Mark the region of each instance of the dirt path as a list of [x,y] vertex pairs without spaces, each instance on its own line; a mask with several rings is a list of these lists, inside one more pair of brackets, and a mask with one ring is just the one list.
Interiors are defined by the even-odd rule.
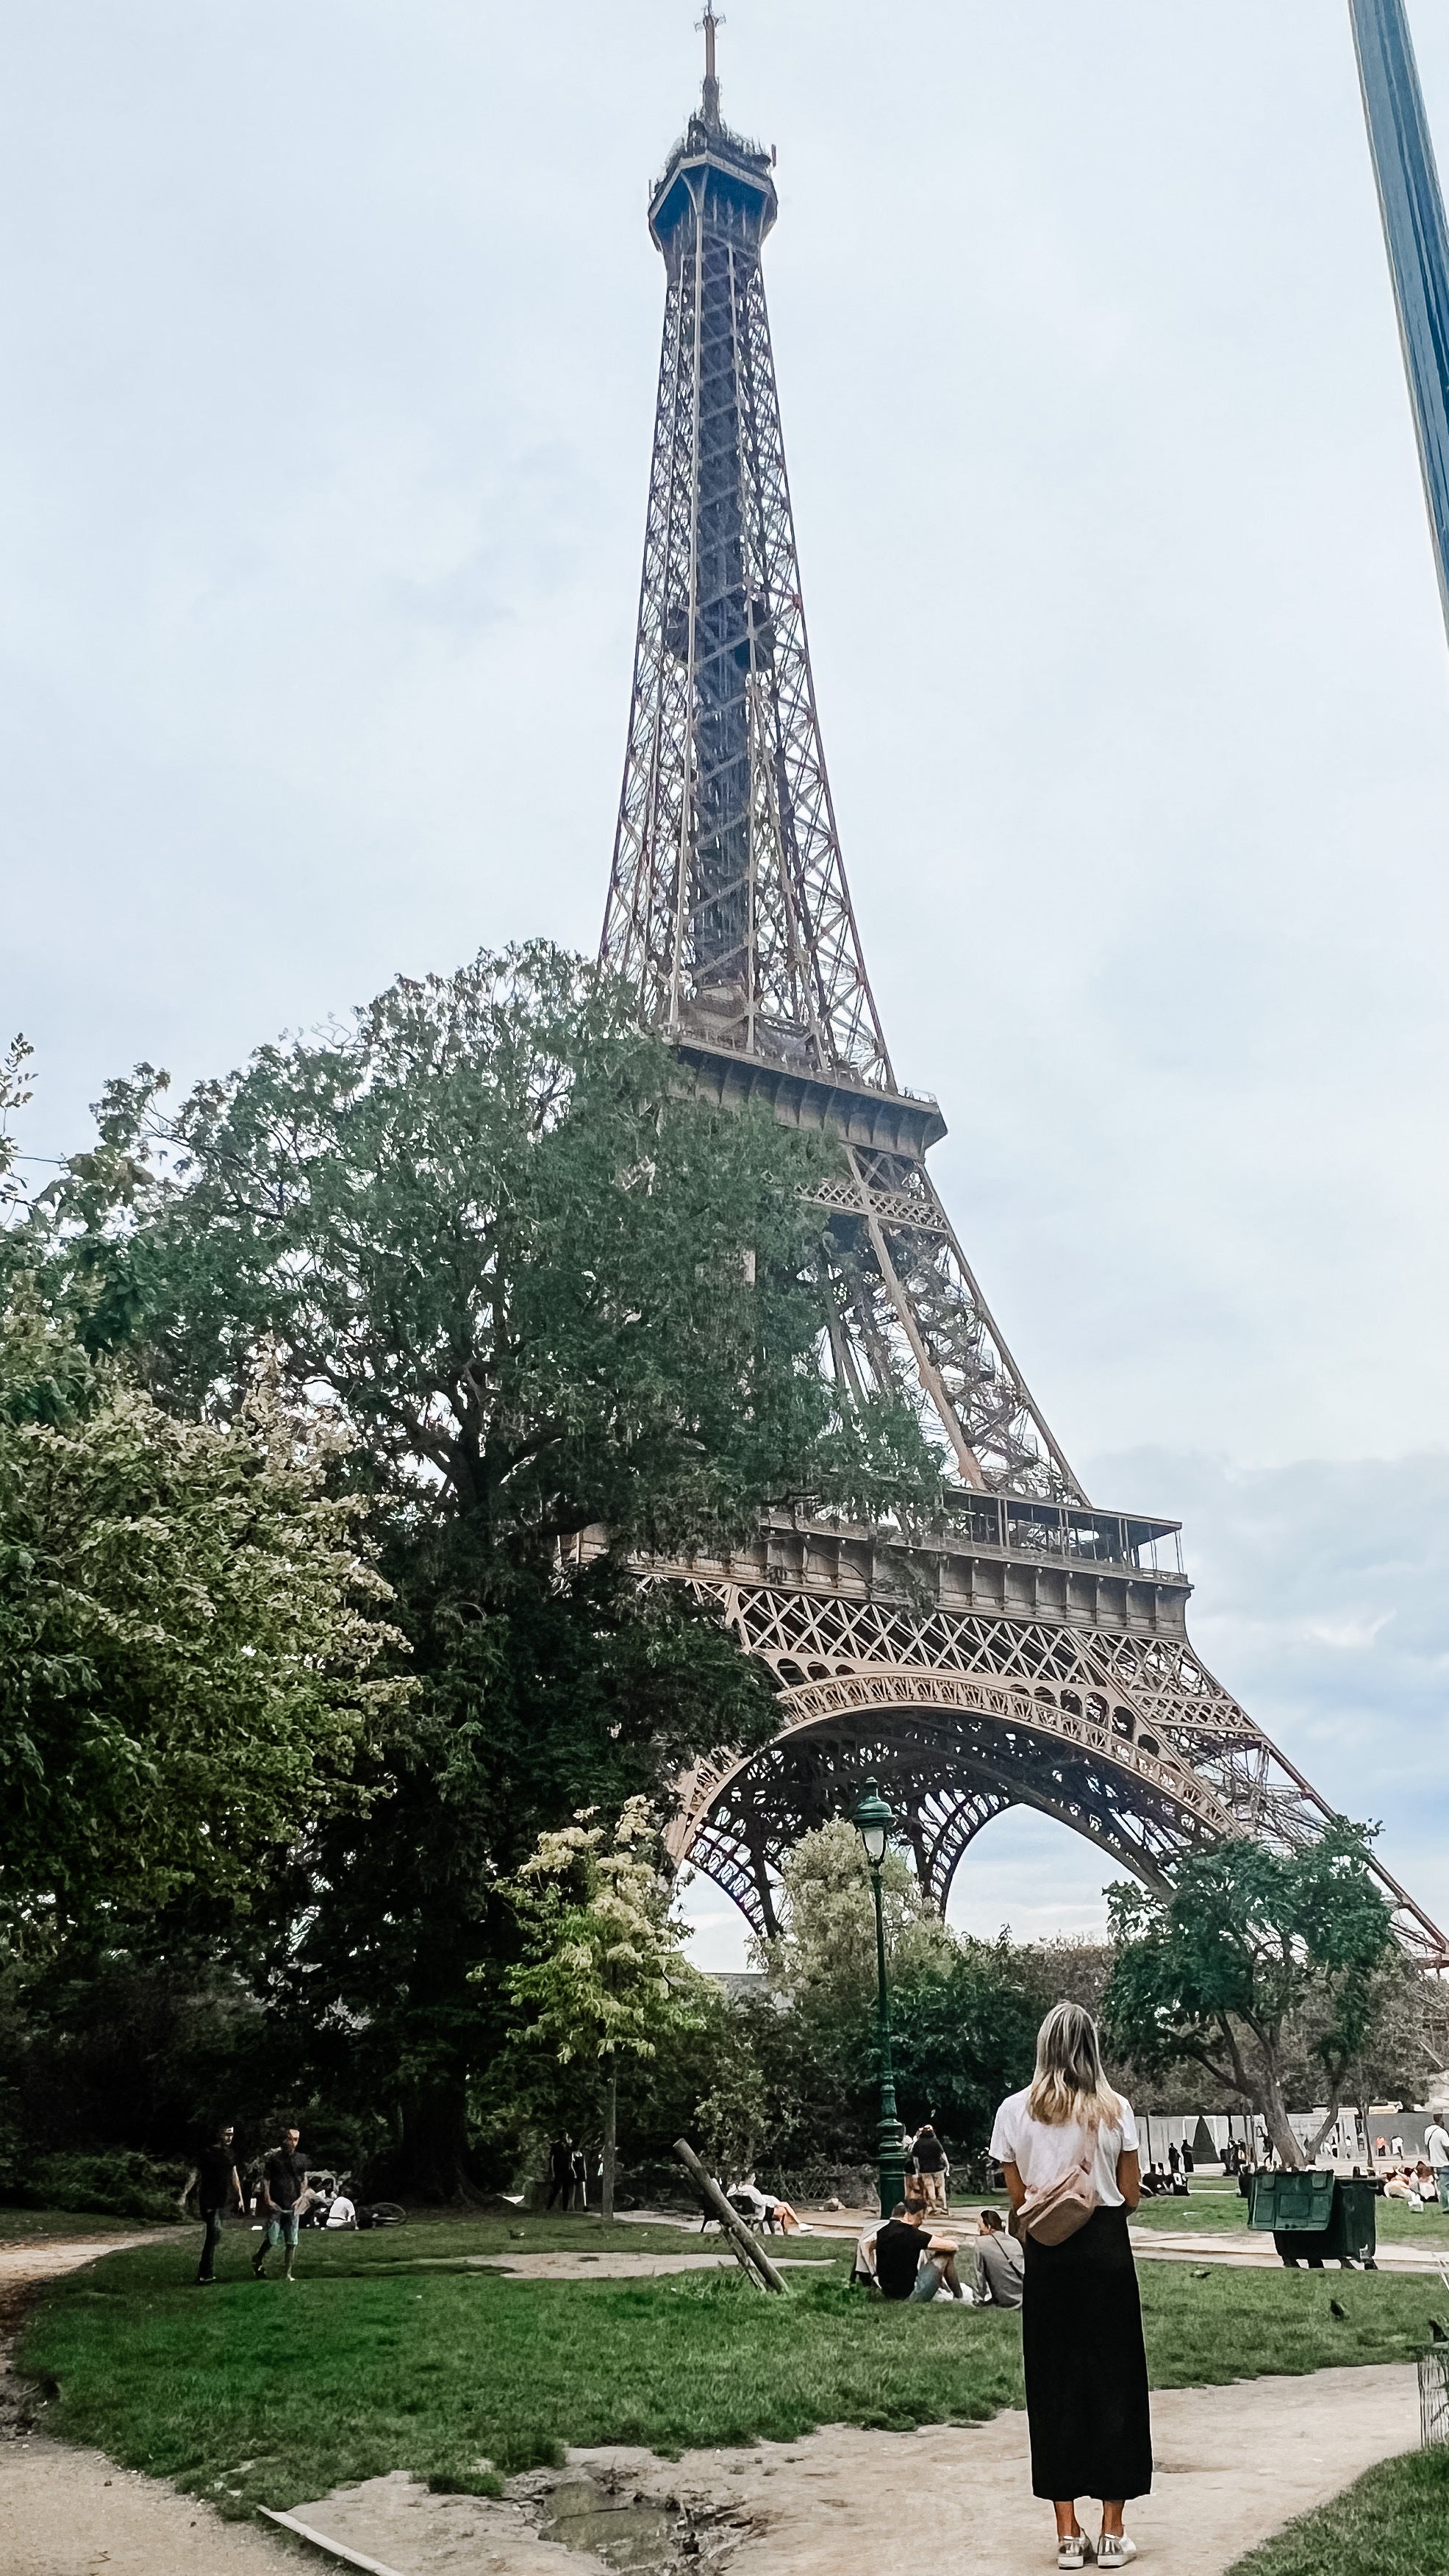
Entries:
[[[675,2465],[631,2449],[570,2453],[568,2469],[513,2480],[504,2503],[432,2494],[403,2471],[295,2508],[297,2521],[390,2576],[765,2576],[915,2576],[921,2563],[943,2563],[979,2576],[1054,2567],[1049,2516],[1030,2496],[1024,2416],[1008,2412],[977,2428],[924,2428],[908,2436],[833,2427],[795,2443],[689,2453]],[[1363,2367],[1154,2397],[1155,2492],[1130,2509],[1144,2576],[1219,2576],[1261,2538],[1418,2439],[1416,2380],[1412,2367]],[[205,2503],[31,2431],[0,2441],[0,2568],[9,2576],[296,2576],[301,2563],[348,2563],[257,2525],[223,2524]],[[38,2283],[145,2237],[116,2235],[0,2247],[0,2317]],[[573,2269],[582,2278],[681,2258],[623,2257]]]
[[28,2430],[29,2392],[9,2371],[8,2347],[30,2297],[42,2283],[117,2251],[153,2240],[154,2230],[0,2243],[0,2568],[6,2576],[197,2576],[202,2567],[212,2576],[298,2576],[298,2560],[290,2545],[248,2526],[224,2525],[210,2509],[143,2474],[123,2471],[99,2452],[78,2450]]
[[[972,2576],[1055,2568],[1050,2512],[1030,2495],[1025,2416],[1012,2411],[974,2428],[923,2428],[910,2436],[833,2427],[795,2443],[689,2453],[672,2465],[639,2450],[572,2451],[563,2484],[553,2472],[513,2481],[505,2503],[431,2496],[413,2480],[394,2474],[295,2508],[296,2520],[402,2576],[609,2576],[609,2569],[650,2576],[714,2567],[741,2576],[917,2576],[922,2566],[945,2566]],[[1155,2491],[1128,2510],[1144,2576],[1217,2576],[1286,2520],[1327,2500],[1377,2461],[1414,2445],[1418,2430],[1416,2375],[1411,2366],[1338,2369],[1299,2379],[1264,2379],[1220,2389],[1167,2391],[1153,2398]]]
[[[733,2268],[736,2258],[727,2251],[712,2250],[677,2254],[633,2254],[624,2252],[599,2255],[556,2250],[531,2253],[400,2259],[397,2264],[375,2267],[389,2271],[490,2270],[522,2279],[579,2281],[655,2277],[664,2275]],[[771,2246],[771,2257],[778,2269],[793,2269],[831,2262],[838,2248],[822,2248],[810,2255],[786,2255]]]

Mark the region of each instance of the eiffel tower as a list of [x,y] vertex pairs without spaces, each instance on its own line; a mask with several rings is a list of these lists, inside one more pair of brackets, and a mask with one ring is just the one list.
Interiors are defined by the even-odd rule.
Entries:
[[[665,1036],[700,1092],[720,1103],[766,1102],[786,1125],[826,1131],[839,1142],[840,1171],[818,1187],[821,1301],[831,1360],[847,1396],[914,1388],[952,1476],[941,1528],[907,1544],[900,1531],[775,1510],[739,1551],[661,1568],[720,1603],[742,1646],[769,1670],[778,1692],[779,1736],[765,1752],[696,1769],[682,1784],[668,1848],[725,1889],[760,1933],[776,1929],[774,1886],[784,1853],[874,1774],[899,1814],[923,1887],[943,1911],[956,1868],[980,1828],[1014,1804],[1037,1809],[1088,1837],[1111,1863],[1160,1885],[1180,1855],[1243,1834],[1297,1846],[1321,1833],[1331,1809],[1191,1651],[1177,1522],[1090,1504],[987,1306],[926,1166],[946,1127],[937,1103],[898,1082],[870,984],[841,856],[812,678],[760,255],[778,211],[771,156],[722,124],[713,10],[706,8],[703,101],[653,189],[648,225],[666,267],[666,301],[626,761],[601,956],[636,989],[642,1021]],[[1403,1945],[1427,1965],[1449,1961],[1444,1935],[1382,1868]]]

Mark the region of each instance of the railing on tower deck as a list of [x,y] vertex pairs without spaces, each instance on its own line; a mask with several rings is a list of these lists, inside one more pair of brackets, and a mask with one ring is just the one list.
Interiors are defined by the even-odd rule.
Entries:
[[974,1543],[1011,1553],[1076,1560],[1081,1566],[1129,1566],[1157,1576],[1184,1579],[1179,1522],[999,1494],[953,1489],[947,1497],[947,1527]]

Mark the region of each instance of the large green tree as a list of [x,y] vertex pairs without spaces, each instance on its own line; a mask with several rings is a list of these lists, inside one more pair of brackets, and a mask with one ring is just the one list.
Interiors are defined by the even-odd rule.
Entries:
[[[1109,2040],[1150,2077],[1184,2063],[1196,2064],[1263,2117],[1278,2157],[1290,2167],[1313,2162],[1396,1974],[1390,1909],[1371,1872],[1365,1830],[1336,1818],[1318,1840],[1301,1849],[1278,1850],[1256,1840],[1236,1839],[1181,1861],[1166,1889],[1123,1883],[1109,1891],[1109,1915],[1118,1947],[1103,2010]],[[1289,2123],[1288,2085],[1295,2055],[1312,2069],[1325,2111],[1318,2136],[1302,2148]]]
[[633,1026],[631,996],[582,962],[541,945],[421,983],[400,982],[343,1027],[264,1049],[234,1076],[203,1085],[175,1110],[146,1068],[106,1094],[95,1153],[75,1159],[50,1208],[52,1277],[90,1347],[125,1345],[159,1404],[190,1420],[228,1422],[259,1365],[351,1438],[337,1487],[370,1500],[418,1694],[365,1776],[374,1804],[323,1826],[277,1891],[274,2012],[312,2035],[322,2076],[396,2109],[402,2178],[416,2188],[453,2189],[466,2164],[465,2110],[507,2034],[503,1976],[516,1954],[517,1922],[496,1889],[575,1808],[666,1796],[678,1771],[718,1746],[761,1743],[773,1727],[770,1694],[707,1605],[647,1578],[648,1551],[728,1543],[765,1504],[801,1497],[904,1512],[930,1505],[939,1468],[908,1403],[846,1404],[820,1359],[817,1228],[801,1189],[835,1151],[756,1112],[722,1113],[691,1093],[670,1050]]

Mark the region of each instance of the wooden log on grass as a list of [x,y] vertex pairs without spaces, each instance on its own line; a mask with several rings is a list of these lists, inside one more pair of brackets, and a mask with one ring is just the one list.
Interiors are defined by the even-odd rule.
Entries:
[[757,2273],[767,2289],[782,2295],[787,2291],[783,2279],[757,2239],[732,2207],[718,2184],[709,2174],[687,2140],[675,2141],[674,2151],[698,2189],[709,2212],[717,2218],[739,2260]]

